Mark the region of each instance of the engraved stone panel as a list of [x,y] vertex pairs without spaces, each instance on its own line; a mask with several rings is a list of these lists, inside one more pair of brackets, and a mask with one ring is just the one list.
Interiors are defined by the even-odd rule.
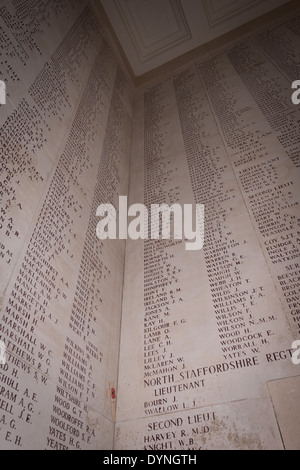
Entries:
[[[291,102],[291,82],[299,78],[299,17],[264,30],[210,57],[199,60],[141,89],[134,90],[97,22],[91,3],[74,0],[10,2],[0,1],[1,79],[8,83],[7,103],[0,106],[0,304],[0,339],[6,347],[6,362],[0,364],[0,445],[2,449],[105,449],[128,449],[165,450],[232,449],[288,449],[299,448],[299,365],[295,363],[293,342],[300,334],[299,293],[299,106]],[[98,205],[112,203],[118,212],[119,195],[129,195],[128,204],[143,203],[150,214],[151,204],[180,204],[184,214],[187,205],[203,204],[205,212],[204,247],[187,251],[188,231],[178,240],[172,231],[169,239],[151,239],[149,224],[146,240],[99,240],[96,235]]]
[[300,416],[299,411],[300,407],[299,402],[300,380],[299,376],[296,376],[269,382],[268,386],[278,422],[285,449],[290,450],[299,450]]
[[[132,203],[142,200],[149,210],[151,204],[196,203],[205,205],[205,239],[202,251],[185,251],[184,242],[177,239],[127,241],[120,353],[119,391],[117,415],[117,448],[180,449],[179,435],[185,436],[184,449],[205,448],[283,448],[275,415],[268,394],[267,385],[286,380],[300,372],[292,362],[293,340],[299,336],[299,245],[297,241],[299,225],[299,108],[291,102],[291,71],[298,62],[296,51],[297,37],[291,29],[287,32],[286,26],[279,26],[266,33],[233,46],[226,51],[188,67],[138,92],[135,109],[132,178],[129,195]],[[217,437],[204,432],[194,448],[195,440],[188,430],[186,413],[201,414],[203,407],[235,407],[240,402],[243,410],[265,429],[259,434],[267,439],[260,440],[251,430],[250,417],[242,418],[238,425],[223,421],[224,429]],[[268,53],[272,48],[266,38],[280,44],[278,55]],[[251,411],[257,402],[265,405],[257,415]],[[243,422],[248,424],[248,438],[244,439]],[[132,336],[133,323],[137,334]],[[284,55],[291,45],[290,55]]]
[[[10,82],[7,112],[1,120],[1,299],[0,336],[5,345],[7,362],[1,366],[1,422],[0,431],[1,449],[100,449],[111,447],[113,442],[115,413],[110,395],[110,387],[117,384],[117,373],[125,242],[107,243],[96,238],[96,209],[100,203],[116,202],[118,194],[127,192],[131,141],[132,90],[100,29],[91,7],[80,1],[48,2],[29,2],[22,14],[28,30],[20,20],[20,2],[11,2],[10,7],[1,3],[3,30],[9,34],[14,53],[6,51],[11,61],[5,75]],[[16,86],[8,71],[15,70]],[[16,39],[21,30],[24,37],[21,42]],[[45,37],[50,27],[48,42]]]
[[118,423],[116,429],[116,449],[129,450],[133,448],[142,449],[149,451],[164,451],[175,450],[179,451],[190,450],[279,450],[283,448],[279,432],[272,430],[277,428],[271,404],[268,399],[253,400],[246,401],[238,401],[227,404],[218,404],[213,406],[200,408],[196,410],[189,410],[179,413],[170,413],[163,415],[140,419],[133,422],[129,421]]

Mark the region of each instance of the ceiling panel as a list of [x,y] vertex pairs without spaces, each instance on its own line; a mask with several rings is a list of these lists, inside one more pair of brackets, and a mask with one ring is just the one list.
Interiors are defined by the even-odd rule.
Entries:
[[141,61],[143,62],[157,55],[162,53],[171,47],[174,47],[190,39],[191,35],[181,4],[180,0],[114,0],[120,15],[135,46]]
[[203,0],[208,19],[210,25],[213,26],[218,23],[226,21],[231,17],[235,16],[239,14],[245,10],[265,1],[266,0]]
[[179,56],[207,43],[269,11],[288,2],[288,0],[94,0],[102,5],[116,34],[135,76],[140,76]]

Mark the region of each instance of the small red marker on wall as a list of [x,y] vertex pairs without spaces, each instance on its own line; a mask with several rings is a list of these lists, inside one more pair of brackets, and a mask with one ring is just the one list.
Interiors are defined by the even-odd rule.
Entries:
[[113,382],[110,382],[109,385],[109,389],[107,392],[109,398],[110,396],[111,404],[112,414],[112,418],[115,423],[116,419],[116,391],[113,385]]

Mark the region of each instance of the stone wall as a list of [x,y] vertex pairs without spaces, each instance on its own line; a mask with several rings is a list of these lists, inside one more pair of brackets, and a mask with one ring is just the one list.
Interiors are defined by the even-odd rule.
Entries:
[[0,397],[0,432],[1,448],[40,449],[95,449],[112,447],[115,415],[110,390],[117,382],[119,338],[125,241],[100,241],[96,236],[96,209],[100,203],[116,203],[118,194],[127,194],[130,158],[133,90],[102,33],[95,13],[90,3],[74,0],[12,2],[0,2],[1,52],[1,79],[6,84],[7,100],[0,110],[1,194],[1,303],[0,338],[4,343],[6,357],[0,369],[1,390]]
[[177,240],[128,241],[122,322],[116,444],[118,449],[143,448],[150,450],[213,449],[268,449],[299,448],[300,418],[299,412],[300,366],[296,362],[300,344],[299,285],[299,161],[300,150],[299,129],[300,105],[292,102],[292,83],[300,77],[300,57],[299,16],[271,26],[211,53],[186,67],[138,91],[135,111],[130,193],[131,203],[143,200],[148,209],[154,203],[205,204],[205,240],[203,250],[186,252],[185,243]]
[[[143,88],[134,88],[98,17],[94,2],[74,0],[0,1],[0,78],[5,84],[5,105],[0,98],[1,205],[0,222],[0,295],[0,449],[124,449],[171,450],[204,449],[268,449],[299,448],[299,395],[300,387],[298,355],[300,332],[299,293],[299,119],[300,105],[292,102],[292,82],[299,79],[299,16],[293,15],[216,51],[212,51],[168,76],[160,77]],[[118,206],[119,196],[129,194],[129,204],[142,203],[150,210],[151,204],[205,204],[205,237],[203,249],[187,251],[183,240],[99,240],[96,235],[96,208],[104,202]]]

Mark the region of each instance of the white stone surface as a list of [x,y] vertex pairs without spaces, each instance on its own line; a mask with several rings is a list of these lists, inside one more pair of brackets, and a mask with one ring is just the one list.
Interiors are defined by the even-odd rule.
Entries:
[[[128,81],[94,18],[92,2],[37,2],[35,11],[19,11],[19,2],[0,2],[0,21],[5,67],[0,78],[8,81],[8,100],[0,109],[1,198],[0,227],[0,340],[6,345],[6,364],[0,365],[0,448],[5,449],[113,449],[144,449],[152,450],[223,449],[269,449],[298,448],[299,434],[298,404],[299,368],[292,361],[292,342],[299,337],[299,245],[297,240],[299,196],[299,108],[291,103],[290,75],[298,66],[296,25],[293,20],[201,60],[136,91]],[[129,195],[128,203],[205,204],[205,245],[200,251],[186,251],[184,240],[98,240],[96,208],[105,202],[118,206],[119,195]],[[270,42],[276,46],[276,56],[270,49]]]

